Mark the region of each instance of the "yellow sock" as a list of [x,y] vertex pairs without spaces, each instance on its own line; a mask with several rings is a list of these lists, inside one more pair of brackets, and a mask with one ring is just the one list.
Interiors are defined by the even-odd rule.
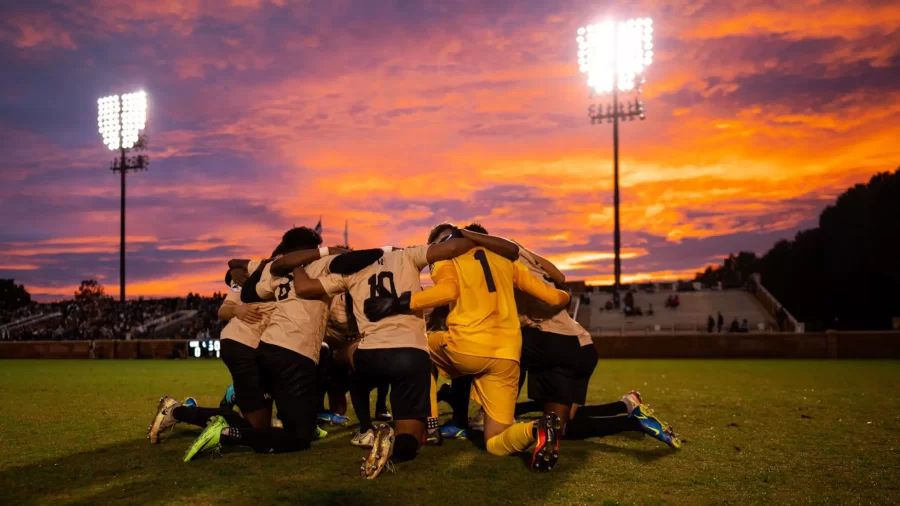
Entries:
[[534,422],[528,423],[518,423],[511,426],[501,433],[493,437],[486,442],[486,447],[489,453],[499,456],[504,456],[524,451],[536,441],[532,434]]
[[438,418],[439,414],[438,406],[437,393],[437,387],[435,379],[433,375],[431,376],[430,394],[431,414],[431,418]]

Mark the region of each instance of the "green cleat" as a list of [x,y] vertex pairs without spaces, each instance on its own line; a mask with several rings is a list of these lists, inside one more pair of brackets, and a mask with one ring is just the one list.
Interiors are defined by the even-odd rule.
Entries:
[[324,430],[317,426],[316,427],[314,437],[314,439],[319,440],[326,438],[328,436],[328,432]]
[[198,453],[205,451],[216,451],[221,448],[220,437],[223,430],[230,426],[222,416],[214,416],[208,421],[207,426],[192,444],[185,455],[184,462],[187,462],[194,458]]

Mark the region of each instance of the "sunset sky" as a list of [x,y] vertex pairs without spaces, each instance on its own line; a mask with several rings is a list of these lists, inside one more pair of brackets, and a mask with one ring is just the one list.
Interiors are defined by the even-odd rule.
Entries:
[[815,225],[819,211],[845,188],[900,164],[900,5],[891,1],[532,1],[227,0],[67,1],[3,2],[0,20],[0,278],[14,278],[42,301],[70,296],[81,279],[95,278],[118,294],[119,179],[107,169],[114,154],[104,147],[96,125],[97,97],[143,89],[149,96],[150,171],[128,176],[128,295],[179,295],[223,290],[224,263],[231,257],[264,257],[290,225],[313,226],[322,215],[326,245],[341,242],[346,219],[353,247],[421,244],[430,226],[440,221],[481,222],[493,233],[514,239],[557,262],[571,278],[608,283],[612,276],[612,126],[590,125],[586,112],[591,100],[576,63],[576,28],[608,18],[653,17],[656,59],[646,74],[644,99],[648,119],[624,124],[620,130],[624,281],[683,278],[741,248],[764,253],[775,241]]

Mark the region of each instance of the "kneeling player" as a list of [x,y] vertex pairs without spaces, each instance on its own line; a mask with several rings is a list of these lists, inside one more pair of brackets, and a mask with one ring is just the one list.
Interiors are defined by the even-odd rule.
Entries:
[[[512,288],[518,287],[552,305],[562,305],[568,303],[568,294],[559,290],[547,288],[520,264],[478,247],[450,261],[435,264],[431,273],[436,286],[414,294],[405,293],[398,298],[385,296],[373,297],[366,301],[366,316],[374,322],[386,316],[450,303],[451,309],[446,321],[449,331],[431,333],[428,338],[429,349],[433,362],[444,375],[453,378],[465,375],[474,375],[475,395],[486,411],[485,436],[487,450],[493,455],[508,455],[525,450],[537,441],[532,460],[532,468],[547,472],[555,465],[558,455],[559,418],[551,412],[537,423],[514,423],[514,413],[517,394],[521,348],[521,335]],[[479,234],[459,230],[449,224],[441,224],[433,229],[429,236],[429,243],[437,243],[460,234],[466,237]]]
[[[293,275],[281,278],[272,275],[273,263],[255,271],[242,290],[242,302],[249,303],[275,299],[275,306],[256,352],[257,367],[266,391],[271,393],[284,427],[248,428],[232,426],[224,417],[214,417],[186,454],[186,462],[202,451],[217,449],[222,445],[240,445],[249,446],[259,453],[278,453],[308,449],[316,431],[316,392],[317,364],[324,333],[328,299],[306,300],[297,298],[293,289]],[[310,262],[309,256],[316,258],[330,254],[328,247],[310,251],[300,251],[318,247],[322,243],[319,234],[305,227],[289,230],[281,240],[285,255],[275,262],[294,261],[297,265],[310,264],[305,267],[298,267],[294,272],[305,271],[315,276],[325,275],[330,258],[323,258]]]
[[[350,271],[344,264],[369,265],[354,275],[332,274],[323,278],[302,280],[300,273],[295,279],[295,286],[299,296],[313,298],[349,290],[362,339],[351,358],[353,367],[351,398],[360,421],[360,434],[374,430],[372,449],[362,468],[363,476],[371,480],[380,474],[391,457],[398,462],[414,459],[425,436],[427,419],[432,415],[436,426],[436,415],[433,411],[431,368],[422,314],[402,314],[376,321],[369,320],[365,315],[365,302],[378,296],[396,298],[402,292],[408,300],[410,294],[421,290],[419,274],[427,264],[449,259],[464,253],[475,247],[476,241],[460,238],[440,244],[403,249],[365,250],[344,254],[333,260],[330,268],[333,273]],[[395,430],[386,425],[373,426],[370,416],[369,397],[372,388],[383,383],[389,383]],[[478,242],[511,256],[517,255],[517,248],[506,240],[484,236],[475,238]]]
[[[223,361],[231,374],[240,415],[225,405],[218,408],[204,408],[193,405],[184,405],[171,396],[164,396],[157,407],[157,413],[149,429],[150,444],[157,444],[161,433],[181,421],[204,428],[212,416],[222,416],[235,426],[266,428],[271,422],[272,402],[262,385],[256,363],[256,346],[274,308],[273,303],[242,304],[239,292],[231,291],[217,313],[219,318],[229,322],[221,332],[221,353]],[[231,285],[231,276],[236,270],[231,270],[226,276],[226,284]],[[260,263],[250,262],[248,267],[255,269]]]

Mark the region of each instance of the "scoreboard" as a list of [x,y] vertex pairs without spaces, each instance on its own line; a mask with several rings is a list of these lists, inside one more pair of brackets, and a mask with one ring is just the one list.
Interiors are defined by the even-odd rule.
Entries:
[[217,339],[211,339],[207,340],[193,340],[189,341],[189,357],[194,358],[220,358],[220,341]]

